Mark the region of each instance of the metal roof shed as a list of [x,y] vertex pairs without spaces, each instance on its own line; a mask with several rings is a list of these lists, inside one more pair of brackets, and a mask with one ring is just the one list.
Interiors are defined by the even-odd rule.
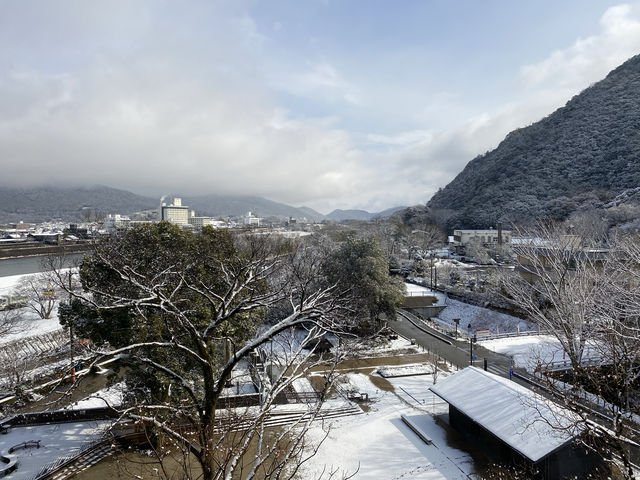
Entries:
[[453,427],[487,447],[487,454],[495,459],[518,464],[524,463],[533,471],[538,471],[537,477],[547,479],[578,475],[586,468],[592,472],[597,463],[595,456],[577,445],[573,441],[580,431],[571,412],[563,409],[537,394],[511,381],[474,367],[468,367],[440,381],[429,389],[449,404],[450,423]]

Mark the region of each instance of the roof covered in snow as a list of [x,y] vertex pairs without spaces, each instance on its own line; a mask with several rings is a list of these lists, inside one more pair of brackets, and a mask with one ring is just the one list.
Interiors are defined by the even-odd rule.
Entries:
[[578,432],[572,421],[571,413],[552,403],[548,400],[519,385],[514,382],[474,367],[468,367],[431,386],[430,390],[533,462],[537,462],[572,440]]

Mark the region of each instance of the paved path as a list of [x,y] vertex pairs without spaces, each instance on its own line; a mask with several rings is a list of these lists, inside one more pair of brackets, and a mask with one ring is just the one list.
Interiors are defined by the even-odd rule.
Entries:
[[[411,313],[402,310],[398,312],[397,320],[389,322],[388,326],[397,333],[411,339],[415,339],[416,343],[430,352],[434,352],[441,357],[461,369],[470,365],[470,345],[467,339],[457,340],[445,335],[441,332],[430,327],[422,320]],[[506,355],[494,352],[474,343],[472,349],[474,357],[473,365],[483,369],[485,358],[487,363],[487,370],[497,375],[508,378],[511,364],[511,359]],[[515,376],[511,379],[528,387],[531,387],[527,382]],[[518,370],[518,373],[523,374],[527,377],[526,372]]]

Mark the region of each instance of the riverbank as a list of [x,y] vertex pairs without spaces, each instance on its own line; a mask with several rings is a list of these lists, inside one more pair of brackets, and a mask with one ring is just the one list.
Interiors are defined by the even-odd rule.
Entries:
[[23,244],[13,244],[0,246],[0,260],[7,259],[29,257],[54,255],[59,256],[69,254],[73,254],[90,251],[93,245],[91,241],[86,242],[57,245],[51,245],[34,242]]

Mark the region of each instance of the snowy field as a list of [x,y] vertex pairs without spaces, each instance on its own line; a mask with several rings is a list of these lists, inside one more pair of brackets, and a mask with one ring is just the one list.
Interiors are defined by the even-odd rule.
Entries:
[[[0,435],[0,451],[5,456],[18,458],[19,463],[18,470],[3,478],[9,480],[31,479],[46,465],[57,458],[73,454],[79,451],[82,445],[99,438],[104,430],[111,424],[108,420],[98,422],[83,422],[13,428],[6,434]],[[41,448],[19,449],[12,454],[8,454],[8,448],[30,440],[41,440]]]
[[410,340],[400,336],[396,339],[390,340],[384,340],[377,344],[365,343],[356,344],[351,347],[358,358],[375,357],[387,355],[400,352],[405,354],[414,353],[418,353],[421,351],[419,347],[411,344]]
[[102,389],[87,397],[71,404],[66,409],[78,410],[94,408],[110,407],[118,407],[122,405],[125,388],[125,382],[119,382],[109,387]]
[[[474,471],[473,461],[468,454],[448,445],[445,430],[437,424],[433,414],[447,413],[447,406],[427,389],[432,385],[432,377],[427,375],[386,379],[394,391],[382,390],[373,384],[368,374],[350,373],[345,376],[346,383],[341,387],[369,394],[368,412],[363,415],[336,419],[332,422],[314,426],[309,433],[309,441],[318,442],[328,433],[317,454],[303,468],[301,478],[315,478],[322,472],[336,472],[336,478],[357,472],[355,479],[467,479]],[[426,444],[401,421],[401,413],[409,416],[434,442],[430,445]]]
[[[482,346],[490,350],[507,355],[513,358],[515,367],[524,368],[529,372],[533,372],[538,364],[547,365],[553,362],[559,362],[568,361],[568,357],[564,353],[564,349],[555,337],[548,335],[534,335],[530,336],[523,336],[490,340],[479,342]],[[598,355],[594,346],[588,345],[585,350],[585,358],[597,358]]]
[[[17,324],[14,332],[0,337],[0,344],[35,336],[62,329],[57,314],[57,307],[55,307],[50,319],[42,319],[33,311],[27,308],[22,308],[12,312],[19,312],[22,318]],[[34,276],[39,274],[29,274],[25,275],[17,275],[4,277],[0,277],[0,296],[8,296],[13,294],[15,289],[23,278],[30,276]]]
[[433,364],[412,364],[408,365],[397,366],[387,367],[382,367],[377,369],[376,373],[384,377],[394,377],[414,375],[420,375],[429,374],[433,373],[434,369]]
[[453,319],[460,318],[460,324],[465,330],[469,322],[472,326],[472,331],[488,328],[491,333],[500,333],[515,332],[519,329],[523,331],[530,330],[535,330],[535,326],[526,321],[516,317],[489,309],[469,304],[456,300],[447,297],[444,303],[446,307],[437,318],[443,323],[452,327],[455,325]]
[[459,330],[465,333],[469,324],[472,326],[471,331],[488,328],[491,333],[500,333],[515,332],[519,329],[523,331],[531,330],[535,330],[535,326],[528,322],[519,318],[493,310],[462,302],[448,297],[445,293],[434,291],[424,287],[408,283],[404,283],[407,289],[408,295],[435,295],[438,301],[434,305],[444,305],[445,307],[439,315],[433,320],[452,330],[455,329],[455,324],[454,319],[459,318],[460,322]]

